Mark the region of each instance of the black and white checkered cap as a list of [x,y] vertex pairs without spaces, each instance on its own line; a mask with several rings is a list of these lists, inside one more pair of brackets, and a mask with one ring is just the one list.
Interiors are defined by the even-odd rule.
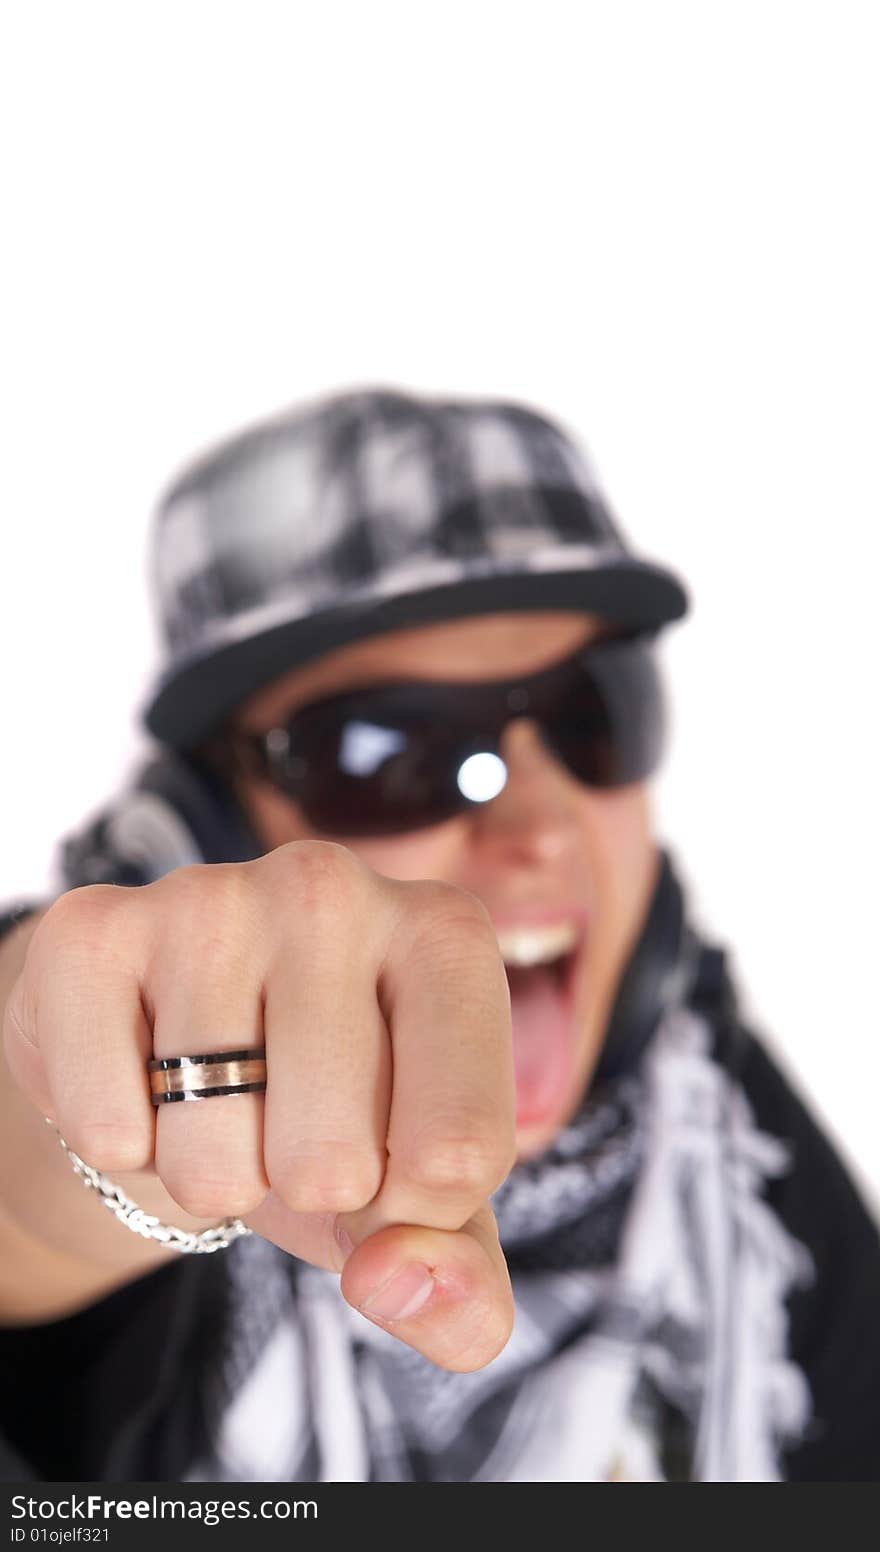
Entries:
[[584,455],[563,431],[533,410],[505,402],[439,399],[382,390],[360,390],[323,399],[246,431],[198,460],[177,479],[160,506],[154,536],[153,579],[168,656],[144,719],[151,733],[173,747],[190,748],[216,729],[240,702],[277,676],[335,648],[379,632],[493,611],[564,608],[594,611],[617,623],[654,629],[683,615],[688,605],[686,590],[672,572],[631,554]]

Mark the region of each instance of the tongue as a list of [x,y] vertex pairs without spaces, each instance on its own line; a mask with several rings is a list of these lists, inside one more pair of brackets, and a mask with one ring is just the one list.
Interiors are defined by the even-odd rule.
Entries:
[[563,1107],[571,1082],[574,1053],[573,1022],[559,974],[548,966],[537,966],[527,969],[508,967],[512,1012],[514,1061],[517,1098],[517,1123],[522,1126],[545,1123],[555,1118]]

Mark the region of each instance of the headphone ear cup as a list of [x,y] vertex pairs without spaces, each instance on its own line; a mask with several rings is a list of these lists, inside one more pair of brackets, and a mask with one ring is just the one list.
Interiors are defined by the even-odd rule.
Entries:
[[202,862],[238,862],[252,860],[263,854],[265,850],[231,788],[206,764],[184,754],[165,752],[142,769],[136,789],[151,795],[169,805],[188,833],[192,847]]
[[125,886],[146,885],[178,867],[206,862],[234,862],[252,860],[265,851],[233,794],[217,776],[190,757],[164,751],[144,765],[124,791],[60,844],[59,872],[65,889],[105,882]]

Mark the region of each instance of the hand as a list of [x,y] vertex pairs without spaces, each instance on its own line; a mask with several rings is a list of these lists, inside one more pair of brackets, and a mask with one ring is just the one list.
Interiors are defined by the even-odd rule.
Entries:
[[[478,1369],[496,1355],[509,1337],[513,1313],[510,1283],[488,1200],[513,1166],[515,1104],[508,986],[490,918],[476,898],[449,885],[385,879],[340,845],[310,840],[285,845],[250,863],[184,867],[141,889],[97,884],[65,893],[41,919],[8,1002],[3,1032],[14,1080],[82,1158],[104,1172],[153,1169],[175,1204],[202,1220],[235,1215],[293,1255],[339,1272],[347,1301],[444,1368]],[[152,1107],[146,1066],[150,1058],[266,1045],[268,1074],[266,1095],[241,1095]],[[108,1217],[105,1233],[123,1232]]]

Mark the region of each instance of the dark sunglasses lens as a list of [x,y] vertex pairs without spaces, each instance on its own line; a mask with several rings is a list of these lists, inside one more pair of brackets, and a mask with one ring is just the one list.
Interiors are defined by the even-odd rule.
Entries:
[[[499,734],[512,713],[509,689],[479,686],[458,688],[450,701],[448,687],[423,687],[347,697],[300,711],[292,720],[288,747],[273,768],[273,778],[293,797],[314,829],[338,837],[394,834],[430,827],[497,795],[507,779],[497,751]],[[662,752],[664,721],[660,681],[649,645],[643,640],[618,640],[588,649],[581,659],[546,677],[530,693],[529,707],[549,746],[580,780],[591,787],[610,788],[641,780],[656,768]]]
[[547,741],[578,778],[587,785],[601,789],[617,787],[646,779],[657,767],[662,756],[665,718],[659,673],[648,645],[642,642],[614,643],[603,649],[594,649],[586,660],[588,666],[579,683],[573,682],[546,728]]
[[311,727],[304,718],[295,728],[294,754],[300,753],[303,775],[295,795],[311,825],[328,834],[346,836],[390,834],[436,824],[468,806],[457,782],[457,773],[467,752],[424,719],[411,722],[371,717],[365,708],[363,714],[342,716]]

